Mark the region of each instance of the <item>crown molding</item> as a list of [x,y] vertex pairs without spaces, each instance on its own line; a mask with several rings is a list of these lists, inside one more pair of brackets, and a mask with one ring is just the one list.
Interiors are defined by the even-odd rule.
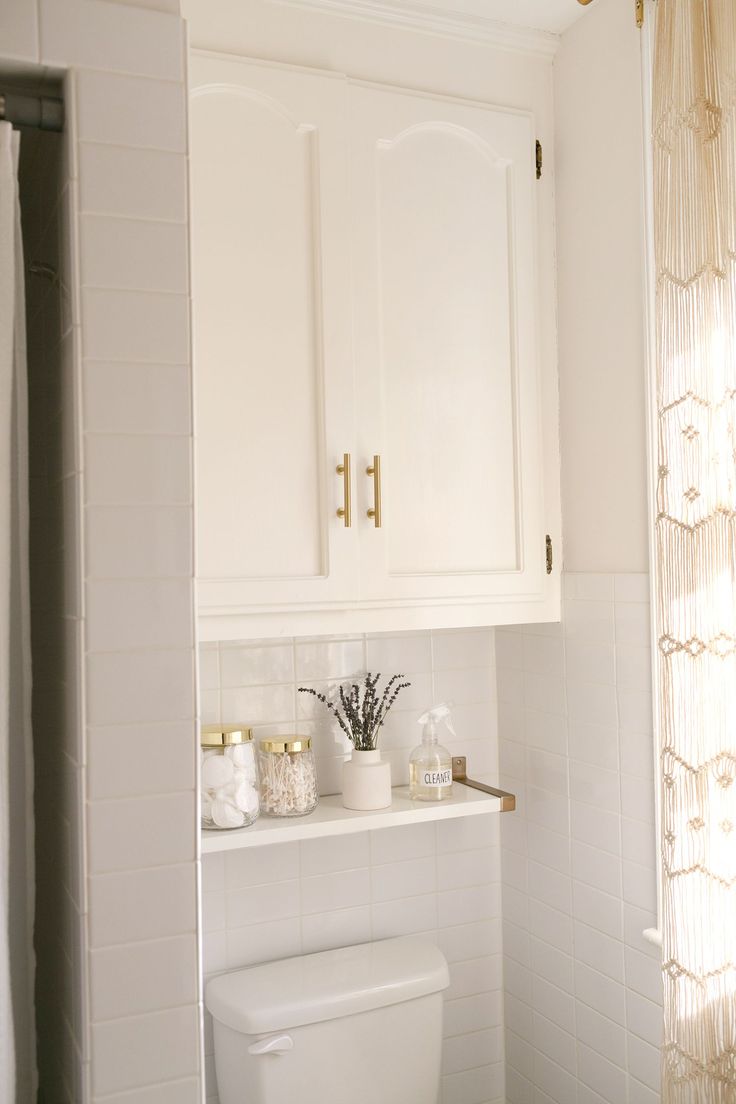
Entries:
[[271,0],[271,2],[300,9],[305,9],[366,22],[376,23],[474,42],[481,42],[498,48],[549,57],[555,56],[561,37],[553,33],[499,22],[474,15],[416,3],[397,3],[392,0]]

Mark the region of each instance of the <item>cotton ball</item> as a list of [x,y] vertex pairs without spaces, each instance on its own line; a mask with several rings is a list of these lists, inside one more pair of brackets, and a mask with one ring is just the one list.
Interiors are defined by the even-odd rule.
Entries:
[[235,796],[235,800],[238,808],[247,813],[251,813],[258,810],[258,797],[253,787],[244,782],[239,786]]
[[246,784],[252,787],[256,787],[256,775],[254,766],[251,766],[250,769],[242,767],[235,767],[235,785],[237,790],[242,784]]
[[212,816],[212,801],[209,795],[203,793],[201,797],[201,817],[206,820],[211,820]]
[[219,800],[215,800],[212,805],[212,818],[214,823],[221,828],[237,828],[242,826],[245,818],[243,812],[228,802]]
[[251,744],[243,744],[241,745],[236,745],[231,749],[233,752],[233,762],[236,770],[242,777],[253,785],[256,785],[256,773],[255,756],[253,748]]
[[255,786],[257,781],[256,776],[255,761],[253,761],[246,765],[243,771],[243,774],[246,780],[253,786]]
[[234,745],[226,750],[232,753],[230,757],[236,766],[244,767],[253,762],[253,749],[250,743]]
[[233,778],[233,765],[231,760],[222,755],[217,755],[204,761],[202,765],[201,776],[202,787],[209,789],[218,789],[227,785]]

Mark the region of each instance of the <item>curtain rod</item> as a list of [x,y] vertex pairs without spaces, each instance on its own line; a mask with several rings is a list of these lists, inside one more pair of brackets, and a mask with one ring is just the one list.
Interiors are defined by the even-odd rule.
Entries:
[[56,132],[62,131],[64,122],[63,101],[59,99],[0,92],[0,121],[7,121],[16,126],[36,127],[42,130]]

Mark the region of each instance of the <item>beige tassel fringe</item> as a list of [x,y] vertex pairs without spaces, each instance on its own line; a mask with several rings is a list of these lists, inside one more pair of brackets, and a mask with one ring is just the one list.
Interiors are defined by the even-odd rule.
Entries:
[[658,419],[657,566],[657,613],[661,715],[661,773],[664,1007],[663,1104],[736,1104],[736,432],[736,0],[658,0],[654,78],[654,154]]

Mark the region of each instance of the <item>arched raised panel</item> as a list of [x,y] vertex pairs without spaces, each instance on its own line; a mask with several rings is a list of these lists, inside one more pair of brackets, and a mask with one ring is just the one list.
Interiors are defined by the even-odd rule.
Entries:
[[438,123],[412,127],[393,140],[376,142],[378,284],[380,327],[380,354],[385,426],[385,501],[387,570],[392,574],[509,572],[519,569],[515,417],[514,328],[510,245],[513,234],[509,163],[466,128]]
[[[321,325],[319,182],[315,127],[299,124],[272,98],[235,87],[204,88],[193,96],[190,113],[195,377],[196,381],[199,572],[203,578],[312,578],[326,575],[327,563],[324,517],[323,376]],[[223,519],[232,519],[231,526],[223,530]]]
[[361,544],[363,594],[373,600],[385,595],[400,601],[501,601],[513,596],[538,596],[543,584],[543,546],[540,387],[538,356],[539,314],[536,263],[536,209],[533,130],[529,116],[437,96],[426,96],[354,82],[350,89],[352,232],[355,297],[354,322],[362,455],[380,454],[383,483],[383,527],[364,531]]

